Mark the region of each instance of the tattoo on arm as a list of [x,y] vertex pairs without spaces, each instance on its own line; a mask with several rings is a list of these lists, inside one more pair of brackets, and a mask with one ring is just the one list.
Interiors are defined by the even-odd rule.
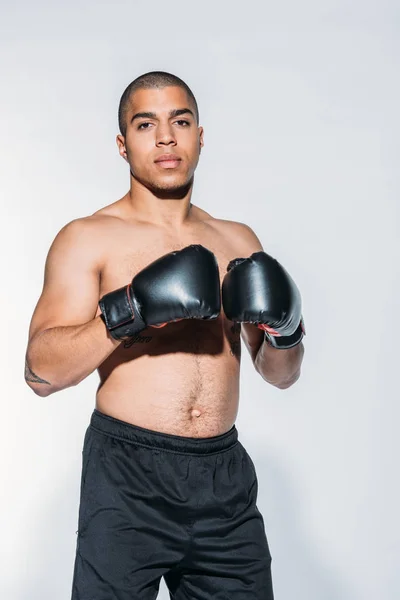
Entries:
[[28,365],[27,360],[25,363],[25,379],[27,382],[40,383],[48,385],[52,385],[47,381],[41,378],[32,371]]
[[152,340],[152,336],[145,336],[135,335],[137,336],[128,339],[123,342],[123,347],[126,348],[130,348],[133,344],[142,343],[148,343]]

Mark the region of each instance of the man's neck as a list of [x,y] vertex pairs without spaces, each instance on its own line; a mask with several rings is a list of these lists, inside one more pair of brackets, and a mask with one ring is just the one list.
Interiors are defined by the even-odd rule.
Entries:
[[127,211],[138,220],[163,227],[179,227],[189,220],[191,211],[191,200],[193,185],[193,181],[186,190],[182,190],[174,194],[162,191],[160,193],[150,190],[141,184],[137,185],[131,183],[131,188],[124,198]]

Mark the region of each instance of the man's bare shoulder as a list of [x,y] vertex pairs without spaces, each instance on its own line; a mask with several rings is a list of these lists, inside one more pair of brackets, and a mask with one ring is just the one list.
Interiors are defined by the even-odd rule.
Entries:
[[260,243],[255,233],[248,225],[241,222],[234,221],[225,219],[221,219],[214,217],[202,209],[193,205],[192,208],[195,218],[206,222],[220,232],[221,234],[238,235],[245,241]]
[[99,215],[91,215],[77,218],[64,225],[57,235],[56,240],[61,239],[65,242],[77,243],[75,242],[84,243],[87,241],[94,242],[102,231],[109,223],[110,219]]
[[115,229],[123,225],[124,223],[121,207],[121,199],[99,209],[92,214],[74,219],[65,225],[60,231],[57,237],[61,237],[75,242],[79,240],[82,244],[86,241],[92,243],[98,240],[104,244],[105,239],[101,239],[104,233],[110,233]]
[[112,233],[114,229],[117,236],[119,226],[118,219],[101,214],[94,214],[77,218],[64,225],[54,238],[49,251],[50,256],[55,255],[61,256],[66,254],[74,256],[77,260],[83,256],[87,262],[97,263],[102,262],[102,255],[107,249],[107,240],[113,239]]
[[213,226],[220,235],[229,238],[230,241],[233,242],[237,251],[238,255],[247,256],[258,251],[263,250],[261,242],[251,227],[244,223],[230,220],[220,219],[212,219],[211,226]]
[[90,216],[96,219],[104,220],[105,222],[115,220],[122,220],[126,216],[127,194],[125,196],[99,209]]

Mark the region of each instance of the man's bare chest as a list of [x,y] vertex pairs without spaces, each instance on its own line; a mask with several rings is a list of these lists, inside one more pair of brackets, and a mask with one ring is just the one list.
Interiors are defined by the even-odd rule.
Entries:
[[106,241],[103,262],[100,273],[100,295],[129,283],[135,275],[155,260],[170,252],[181,249],[191,244],[200,244],[212,251],[216,258],[219,269],[221,284],[230,260],[236,256],[234,243],[215,233],[207,232],[195,232],[173,236],[169,235],[160,236],[140,235],[132,236],[131,240],[125,233],[119,237],[115,236]]

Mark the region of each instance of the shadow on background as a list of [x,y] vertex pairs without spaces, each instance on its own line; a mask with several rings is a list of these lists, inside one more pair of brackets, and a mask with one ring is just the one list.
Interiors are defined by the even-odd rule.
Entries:
[[357,600],[356,591],[350,589],[350,584],[344,580],[344,576],[329,565],[329,557],[317,556],[313,550],[315,543],[302,522],[301,499],[280,462],[275,456],[259,456],[252,451],[251,455],[256,467],[259,484],[258,507],[264,518],[265,527],[272,557],[272,570],[275,600]]

